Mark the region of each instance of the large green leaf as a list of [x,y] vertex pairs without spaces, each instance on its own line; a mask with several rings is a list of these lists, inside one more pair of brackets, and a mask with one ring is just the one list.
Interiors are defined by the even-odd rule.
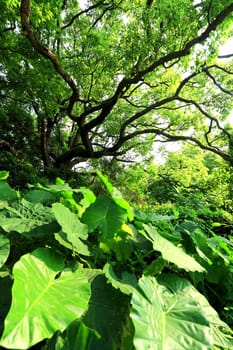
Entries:
[[42,203],[42,204],[44,203],[51,202],[52,198],[53,200],[54,198],[53,194],[49,192],[44,190],[34,189],[32,190],[31,190],[26,193],[24,198],[29,201],[31,202]]
[[[82,187],[78,189],[74,189],[70,187],[68,183],[64,182],[62,179],[58,178],[56,179],[56,183],[54,186],[53,184],[46,187],[39,184],[35,186],[39,188],[52,194],[58,195],[63,197],[67,203],[68,203],[78,211],[79,215],[80,216],[81,216],[87,207],[91,204],[95,202],[96,198],[96,197],[93,191],[92,191],[88,188]],[[83,198],[79,202],[78,204],[76,200],[75,201],[74,195],[75,193],[82,194]]]
[[70,250],[79,254],[87,256],[91,256],[92,254],[88,247],[83,241],[76,238],[77,239],[73,242],[75,243],[71,243],[68,237],[67,238],[67,234],[62,231],[58,231],[60,232],[54,234],[55,238],[59,243],[61,245]]
[[12,189],[6,181],[4,181],[0,180],[0,202],[5,201],[9,202],[17,199],[18,197],[17,192]]
[[153,244],[153,248],[157,251],[161,252],[163,258],[166,260],[175,264],[180,268],[182,268],[186,270],[187,271],[195,271],[204,272],[205,270],[195,259],[186,253],[180,248],[176,246],[168,240],[160,235],[158,233],[156,229],[156,228],[151,225],[144,224],[143,226],[147,233],[149,238]]
[[[192,286],[190,282],[174,275],[165,275],[158,282],[155,278],[149,277],[142,277],[139,281],[139,285],[133,294],[132,299],[132,308],[131,315],[135,328],[135,334],[134,341],[136,350],[188,350],[192,349],[199,350],[213,350],[215,345],[220,345],[216,337],[215,333],[219,327],[223,326],[223,322],[218,318],[217,314],[202,295]],[[228,345],[233,343],[229,342],[225,339],[224,334],[219,331],[222,337]],[[230,345],[227,349],[231,349]]]
[[52,213],[51,208],[47,207],[40,203],[32,203],[24,199],[15,204],[15,206],[9,207],[7,208],[9,217],[0,216],[0,226],[7,232],[17,232],[27,237],[42,235],[47,235],[50,233],[57,232],[53,230],[57,230],[59,226],[55,222],[54,217]]
[[126,210],[128,214],[129,220],[131,220],[131,222],[134,218],[134,214],[132,209],[129,203],[123,197],[120,191],[111,184],[107,177],[108,176],[103,175],[100,171],[97,171],[97,174],[101,180],[102,180],[115,203]]
[[129,295],[131,295],[134,287],[137,285],[137,280],[135,275],[133,274],[128,273],[127,271],[123,271],[118,276],[115,272],[112,265],[108,263],[104,266],[103,270],[105,275],[108,280],[113,286],[114,288],[118,289],[123,293]]
[[66,248],[74,250],[80,254],[86,255],[90,255],[88,248],[82,240],[86,240],[88,236],[88,228],[86,224],[81,223],[76,213],[72,213],[67,207],[60,203],[56,203],[52,205],[52,210],[58,223],[61,225],[62,231],[56,234],[55,237],[59,242],[61,244],[65,246]]
[[0,235],[0,269],[3,266],[8,257],[10,250],[10,242],[8,238],[1,234]]
[[95,202],[96,198],[96,197],[93,191],[92,192],[89,188],[81,187],[80,189],[75,192],[79,192],[83,195],[83,199],[80,200],[79,205],[79,216],[82,216],[83,212],[93,203]]
[[44,186],[38,183],[36,185],[37,188],[40,189],[53,193],[70,192],[72,195],[73,189],[69,186],[70,185],[62,180],[63,179],[57,178],[56,180],[56,184],[52,184],[47,186]]
[[44,350],[91,350],[96,349],[95,344],[100,338],[97,332],[87,327],[84,323],[79,320],[74,320],[62,334],[56,333],[52,338],[48,340],[46,345],[41,349]]
[[82,217],[82,221],[87,224],[90,231],[91,231],[99,227],[101,228],[104,238],[111,238],[116,232],[120,230],[122,226],[125,222],[127,218],[127,214],[125,210],[120,207],[110,198],[106,196],[99,196],[96,201],[87,208]]
[[9,311],[11,303],[11,290],[13,281],[9,273],[5,272],[5,276],[1,277],[0,278],[0,333],[1,335],[4,327],[4,321],[6,316]]
[[81,350],[92,350],[94,349],[93,345],[95,341],[95,340],[100,339],[100,336],[93,330],[87,327],[84,323],[77,320],[76,320],[72,322],[72,323],[67,329],[65,332],[64,339],[64,344],[61,350],[72,350],[76,349]]
[[9,172],[7,171],[0,171],[0,180],[6,180],[9,176]]
[[65,207],[62,203],[56,203],[52,205],[52,210],[54,214],[56,219],[60,225],[62,229],[67,235],[70,241],[74,244],[74,243],[77,238],[80,238],[84,240],[87,239],[88,235],[88,228],[86,224],[81,223],[76,214],[71,212],[69,208]]
[[57,330],[63,331],[73,320],[80,317],[87,308],[88,302],[90,295],[90,287],[88,281],[88,269],[82,270],[81,268],[73,272],[70,270],[66,270],[61,273],[63,269],[63,258],[49,248],[39,248],[32,253],[22,256],[20,260],[15,264],[13,269],[14,281],[12,292],[12,305],[5,321],[5,328],[0,344],[5,347],[9,348],[26,349],[45,338],[49,337]]
[[130,300],[129,296],[123,294],[118,290],[112,287],[111,283],[107,283],[106,279],[104,275],[99,275],[94,278],[91,284],[91,296],[88,310],[83,319],[84,324],[92,329],[94,329],[101,335],[101,339],[93,338],[92,339],[93,350],[133,350],[133,331],[132,322],[129,316],[129,310]]

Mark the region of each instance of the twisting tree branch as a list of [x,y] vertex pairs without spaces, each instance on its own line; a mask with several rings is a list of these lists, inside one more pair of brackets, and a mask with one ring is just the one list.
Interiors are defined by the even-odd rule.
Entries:
[[222,85],[216,81],[215,77],[211,74],[208,68],[204,68],[203,70],[207,75],[213,82],[216,87],[217,85],[217,89],[218,88],[223,92],[232,96],[233,92],[233,90],[230,91],[222,87]]
[[31,0],[22,0],[21,3],[20,9],[21,21],[23,33],[27,36],[33,48],[39,53],[46,58],[51,61],[54,67],[58,74],[59,74],[72,90],[72,95],[69,102],[69,105],[67,109],[68,114],[71,114],[73,107],[79,96],[78,89],[75,82],[72,78],[64,69],[55,53],[45,46],[40,43],[36,36],[34,32],[30,21],[31,9]]
[[[149,73],[155,70],[160,66],[164,66],[165,64],[182,57],[184,57],[190,54],[190,50],[197,44],[201,43],[208,38],[211,32],[215,31],[218,26],[233,12],[233,2],[221,12],[218,15],[208,26],[203,33],[194,38],[187,43],[183,49],[176,51],[170,53],[162,57],[155,61],[149,66],[143,70],[135,72],[130,78],[123,78],[120,82],[118,86],[114,95],[110,98],[99,105],[94,107],[87,112],[83,112],[83,117],[96,111],[101,110],[100,114],[94,119],[85,126],[86,130],[90,130],[96,126],[104,122],[107,117],[117,102],[119,98],[121,98],[131,85],[136,84],[142,80]],[[199,73],[193,73],[194,76]],[[182,89],[182,86],[179,87]]]
[[220,55],[217,57],[220,59],[225,59],[233,57],[233,52],[232,54]]
[[[82,102],[85,107],[85,101],[80,99],[77,84],[62,66],[56,54],[44,45],[37,39],[30,21],[31,9],[31,4],[30,0],[21,0],[21,5],[20,9],[22,29],[34,49],[52,63],[56,71],[68,85],[72,92],[68,107],[66,110],[71,120],[75,122],[78,128],[77,137],[81,136],[82,146],[74,144],[74,148],[68,150],[56,159],[57,166],[58,164],[70,161],[75,157],[88,158],[97,158],[107,155],[116,155],[120,153],[124,144],[128,141],[137,136],[152,133],[163,137],[170,141],[186,140],[198,145],[202,148],[216,153],[228,160],[228,155],[220,155],[221,151],[214,148],[209,145],[205,145],[200,141],[191,137],[169,134],[168,130],[157,127],[149,126],[145,129],[131,128],[141,117],[170,103],[175,101],[179,101],[195,105],[196,108],[222,131],[229,139],[230,135],[220,125],[217,119],[212,117],[195,101],[182,99],[180,96],[182,90],[190,80],[203,72],[203,70],[192,74],[181,82],[176,92],[164,98],[154,102],[145,107],[140,105],[136,113],[134,109],[126,118],[119,127],[120,131],[117,139],[113,141],[109,135],[110,142],[103,142],[104,146],[101,150],[96,150],[95,145],[97,142],[91,138],[91,133],[95,132],[96,128],[102,125],[107,119],[120,99],[127,99],[126,92],[133,91],[133,87],[144,80],[148,74],[155,71],[160,67],[170,67],[184,57],[188,56],[195,45],[203,43],[233,11],[233,3],[230,4],[219,13],[214,20],[212,20],[202,32],[192,39],[184,44],[182,48],[155,59],[140,71],[139,65],[131,71],[131,73],[119,81],[112,95],[101,102],[96,103],[93,107],[89,106],[77,117],[72,114],[73,107],[77,101]],[[94,5],[72,17],[70,21],[62,29],[69,27],[82,14],[92,10],[100,5],[109,6],[115,3],[100,1]],[[92,85],[92,81],[87,99],[90,99]],[[128,100],[128,104],[136,108],[137,106]],[[153,1],[147,1],[149,7]],[[104,8],[102,14],[105,14]]]
[[19,157],[19,153],[15,148],[14,146],[13,146],[8,142],[2,139],[0,139],[0,148],[4,148],[10,151],[14,156],[18,158]]
[[76,19],[77,19],[82,15],[87,13],[103,4],[103,1],[101,1],[96,4],[91,6],[86,9],[81,11],[73,16],[68,23],[63,26],[62,27],[61,29],[63,30],[69,27],[73,24]]

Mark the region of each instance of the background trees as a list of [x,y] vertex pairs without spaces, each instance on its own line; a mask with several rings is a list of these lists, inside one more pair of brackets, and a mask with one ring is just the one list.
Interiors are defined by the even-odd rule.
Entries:
[[[41,2],[25,0],[20,2],[4,0],[1,5],[3,16],[0,41],[1,54],[1,136],[0,145],[6,159],[10,158],[13,163],[30,164],[39,170],[63,167],[70,169],[80,162],[109,157],[132,159],[140,155],[147,157],[154,141],[171,141],[184,140],[218,154],[232,166],[232,129],[229,117],[232,106],[232,62],[218,59],[219,48],[231,34],[233,4],[229,1],[209,1],[193,2],[185,0],[179,1],[129,1],[125,0],[89,1],[85,6],[75,1],[59,1]],[[1,167],[6,163],[3,158]]]

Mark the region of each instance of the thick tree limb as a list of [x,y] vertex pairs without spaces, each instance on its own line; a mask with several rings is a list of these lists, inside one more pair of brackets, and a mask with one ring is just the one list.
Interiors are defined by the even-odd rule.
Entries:
[[[136,130],[132,133],[132,126],[143,116],[176,100],[195,105],[199,112],[216,124],[219,129],[230,139],[230,135],[220,126],[217,119],[212,117],[202,109],[200,105],[195,101],[182,99],[180,96],[182,90],[190,80],[203,72],[195,72],[181,82],[176,92],[172,95],[151,104],[146,107],[140,106],[137,112],[129,115],[119,127],[120,131],[117,140],[110,145],[107,141],[102,143],[105,145],[100,150],[94,145],[98,143],[91,139],[91,133],[105,122],[120,99],[127,98],[125,94],[132,86],[137,84],[144,80],[147,74],[156,70],[157,68],[171,66],[175,62],[179,61],[182,57],[188,56],[195,45],[203,43],[229,15],[233,13],[233,2],[229,5],[217,15],[215,19],[198,35],[185,44],[180,50],[174,51],[156,59],[143,69],[132,69],[131,76],[125,77],[119,82],[111,97],[107,98],[101,102],[83,111],[78,117],[72,115],[72,111],[76,102],[81,101],[85,107],[85,101],[79,99],[78,87],[75,81],[64,69],[55,53],[41,43],[37,38],[34,32],[30,21],[31,9],[31,4],[30,0],[22,0],[20,9],[22,29],[34,49],[52,63],[56,72],[60,75],[70,88],[72,92],[68,107],[66,110],[69,116],[78,126],[77,136],[81,136],[82,146],[73,147],[56,158],[56,165],[58,166],[62,163],[70,162],[74,158],[79,157],[84,159],[93,158],[99,158],[106,155],[115,156],[120,154],[124,144],[128,141],[140,135],[152,134],[164,137],[169,141],[187,141],[197,145],[202,149],[209,150],[219,155],[226,160],[230,161],[229,155],[223,153],[218,149],[202,142],[192,137],[169,134],[169,132],[158,127],[149,126],[145,129]],[[76,15],[62,28],[64,29],[70,26],[81,14],[97,7],[101,2],[96,3],[98,4],[92,6]],[[137,106],[128,100],[128,104],[136,108]],[[153,1],[148,1],[149,7]],[[215,82],[210,74],[209,76],[215,84]],[[88,100],[90,97],[90,91],[89,89]],[[110,144],[112,140],[109,136]]]
[[15,147],[8,142],[2,139],[0,139],[0,148],[3,148],[11,152],[15,157],[19,158],[19,153],[15,148]]
[[[141,71],[139,71],[130,78],[123,78],[118,85],[118,86],[114,95],[97,106],[93,107],[89,112],[84,112],[82,116],[87,115],[99,110],[101,110],[100,115],[87,124],[85,126],[86,131],[88,131],[104,122],[105,118],[106,119],[116,103],[123,95],[131,85],[136,84],[142,80],[145,75],[153,71],[157,68],[162,65],[163,66],[167,63],[173,60],[184,57],[190,54],[190,50],[197,44],[199,44],[206,40],[209,36],[233,11],[233,3],[228,6],[221,12],[218,15],[208,26],[203,32],[203,33],[189,41],[182,50],[175,51],[170,53],[158,59],[145,69]],[[197,72],[192,75],[198,74]],[[183,87],[181,85],[180,89]]]
[[70,99],[69,105],[67,111],[69,115],[73,108],[74,104],[78,99],[79,95],[77,87],[75,82],[72,78],[64,69],[55,53],[53,52],[45,46],[40,43],[33,31],[32,26],[30,21],[31,9],[31,0],[21,0],[21,5],[20,9],[21,21],[23,33],[27,36],[32,46],[36,51],[49,60],[50,60],[58,74],[59,74],[72,90],[72,95]]
[[232,96],[233,92],[233,90],[228,90],[223,87],[222,86],[221,84],[217,82],[215,78],[210,72],[208,69],[209,68],[204,68],[203,70],[212,81],[216,87],[220,89],[223,92]]

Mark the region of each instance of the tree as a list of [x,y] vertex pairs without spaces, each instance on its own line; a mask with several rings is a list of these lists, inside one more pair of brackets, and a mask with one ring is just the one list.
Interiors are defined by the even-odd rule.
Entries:
[[196,209],[203,207],[209,207],[213,210],[221,208],[228,210],[228,203],[232,198],[229,192],[230,174],[227,166],[223,160],[212,153],[208,154],[207,152],[185,145],[177,152],[169,152],[166,162],[158,167],[147,188],[152,198],[160,203],[165,203],[169,201],[178,205],[190,206]]
[[[122,192],[127,199],[134,203],[135,207],[142,208],[148,207],[148,211],[160,210],[161,206],[178,209],[179,206],[185,208],[189,207],[193,210],[198,211],[208,207],[211,211],[222,210],[232,212],[231,173],[226,162],[215,154],[195,148],[190,145],[185,144],[182,148],[174,152],[168,151],[165,162],[161,164],[155,164],[155,162],[146,162],[143,167],[138,163],[128,166],[123,169],[118,165],[118,169],[114,168],[114,172],[108,169],[108,172],[114,185]],[[108,168],[104,168],[106,173]]]
[[144,1],[114,0],[89,0],[86,6],[74,0],[62,0],[45,2],[25,0],[5,0],[1,2],[2,12],[2,22],[0,30],[1,65],[0,88],[1,98],[1,133],[0,146],[6,154],[27,161],[39,169],[64,166],[70,169],[79,162],[106,157],[121,158],[143,155],[150,151],[154,142],[186,141],[217,154],[233,166],[233,132],[228,119],[232,106],[232,84],[233,70],[231,61],[225,62],[218,57],[219,46],[226,41],[231,32],[233,5],[231,1],[204,0],[199,2],[187,0]]

